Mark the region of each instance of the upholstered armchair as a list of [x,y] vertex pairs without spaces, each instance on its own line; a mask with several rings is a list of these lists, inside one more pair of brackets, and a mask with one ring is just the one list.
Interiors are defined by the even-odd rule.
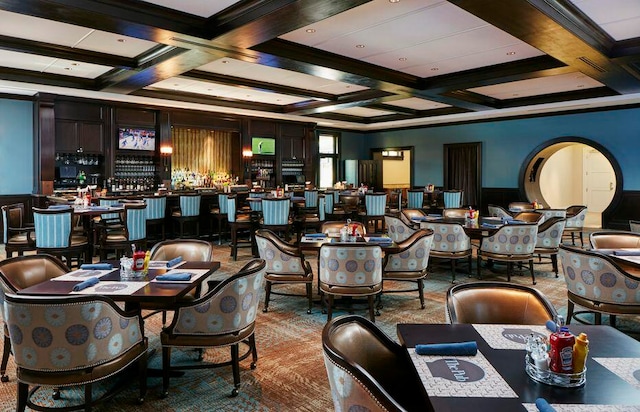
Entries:
[[305,260],[304,256],[297,247],[293,246],[279,238],[273,231],[262,229],[256,232],[255,236],[260,258],[266,261],[265,278],[265,300],[263,312],[267,312],[269,306],[271,294],[289,296],[298,296],[290,293],[276,292],[272,291],[273,285],[282,284],[304,284],[306,289],[306,297],[308,301],[308,308],[307,313],[311,314],[312,302],[312,293],[313,273],[309,262]]
[[492,204],[488,205],[488,211],[490,216],[503,218],[510,219],[512,218],[512,215],[505,209],[500,206]]
[[470,237],[466,234],[462,225],[458,223],[442,222],[426,222],[424,226],[428,229],[432,230],[434,234],[430,255],[431,258],[450,261],[452,276],[452,282],[455,282],[456,270],[458,260],[466,259],[468,267],[468,274],[471,275],[472,261],[472,247]]
[[514,220],[518,220],[530,223],[535,223],[539,225],[543,223],[545,219],[545,215],[542,214],[535,211],[531,212],[522,212],[516,213],[513,217]]
[[89,261],[89,247],[88,238],[83,235],[78,235],[73,233],[73,209],[69,207],[44,209],[33,208],[36,239],[36,248],[39,253],[45,253],[65,258],[67,266],[72,267],[72,257],[77,256],[79,262],[85,261]]
[[565,224],[565,219],[560,217],[550,217],[541,224],[539,225],[534,254],[538,255],[539,259],[542,255],[550,257],[552,268],[558,278],[559,273],[557,259],[558,247],[561,242]]
[[147,340],[144,335],[143,323],[139,314],[125,312],[110,298],[96,295],[45,297],[23,296],[7,294],[5,298],[5,314],[16,362],[18,383],[16,410],[22,412],[27,407],[38,410],[56,410],[34,406],[30,399],[41,386],[65,387],[70,386],[84,386],[84,403],[68,410],[84,409],[89,410],[97,403],[110,398],[116,390],[123,389],[129,384],[126,380],[97,400],[92,398],[92,385],[118,374],[122,374],[131,364],[138,363],[139,401],[143,400],[146,393],[147,361]]
[[100,253],[101,260],[107,259],[107,250],[115,250],[116,259],[130,250],[131,244],[135,244],[138,249],[146,250],[147,241],[146,208],[146,203],[124,203],[124,213],[123,229],[111,229],[107,227],[101,228],[99,237]]
[[425,212],[421,209],[410,209],[406,208],[401,211],[400,215],[400,219],[405,223],[410,226],[418,228],[420,227],[419,221],[422,221],[426,216]]
[[601,314],[610,314],[610,324],[615,327],[616,315],[640,315],[640,304],[637,300],[637,292],[640,285],[640,278],[628,272],[623,261],[617,259],[592,250],[584,250],[580,248],[561,244],[558,253],[567,287],[568,308],[567,313],[567,324],[571,321],[572,317],[583,312],[574,312],[575,305],[586,308],[588,312],[595,312],[595,324],[601,324]]
[[382,289],[382,251],[379,245],[348,243],[326,243],[321,246],[319,254],[319,283],[324,306],[325,294],[328,298],[327,321],[331,320],[335,296],[366,297],[368,301],[369,314],[372,321],[375,322],[374,303],[374,298]]
[[[261,259],[254,259],[248,263],[237,273],[222,281],[205,295],[192,302],[177,305],[175,314],[170,325],[163,329],[160,336],[162,347],[163,381],[162,396],[168,396],[171,371],[209,368],[232,366],[234,385],[231,395],[237,397],[240,387],[240,361],[252,355],[251,369],[255,368],[258,359],[254,336],[256,315],[264,283],[265,262]],[[220,363],[206,363],[200,362],[189,364],[171,365],[171,351],[175,348],[211,348],[214,347],[230,347],[231,359]],[[248,346],[248,350],[240,356],[239,348],[241,343]]]
[[590,245],[594,249],[640,249],[640,233],[621,231],[615,231],[612,230],[608,231],[600,231],[592,232],[589,236]]
[[458,284],[450,287],[446,295],[446,313],[447,321],[453,324],[463,323],[468,324],[505,324],[528,325],[544,325],[546,321],[555,319],[557,315],[555,308],[541,292],[534,288],[522,285],[499,282],[471,282]]
[[349,315],[339,317],[325,325],[322,334],[324,361],[331,389],[332,397],[336,411],[358,411],[385,412],[424,411],[429,409],[424,403],[420,381],[407,372],[413,368],[404,348],[391,339],[371,322],[360,316]]
[[35,242],[35,230],[33,226],[29,227],[25,225],[24,210],[24,204],[20,203],[5,205],[1,206],[3,222],[3,242],[5,246],[5,252],[8,257],[12,257],[15,251],[20,257],[25,251],[31,251],[36,249]]
[[469,209],[461,208],[445,208],[443,211],[443,218],[448,219],[464,219],[468,216]]
[[406,224],[399,218],[389,215],[385,215],[385,224],[388,236],[392,241],[397,243],[405,240],[411,236],[412,234],[416,232],[416,229]]
[[536,209],[536,212],[540,213],[545,216],[545,220],[555,217],[566,218],[566,209]]
[[[413,292],[417,291],[421,306],[421,310],[425,308],[424,297],[424,280],[427,275],[427,269],[429,261],[429,257],[433,239],[433,230],[420,229],[403,241],[398,242],[398,250],[393,252],[387,252],[384,260],[383,277],[383,293]],[[412,282],[416,283],[417,287],[413,289],[386,291],[384,289],[384,281],[395,281]]]
[[565,234],[570,234],[571,238],[572,244],[575,245],[575,233],[579,234],[581,245],[584,246],[583,235],[583,230],[586,217],[588,211],[586,206],[573,205],[567,208],[566,211],[566,217]]
[[510,281],[514,263],[528,262],[531,276],[533,284],[536,284],[533,266],[533,253],[535,248],[538,229],[538,225],[534,223],[525,223],[521,224],[505,225],[497,230],[493,235],[483,238],[481,245],[477,252],[477,273],[479,280],[482,260],[504,262],[507,266],[507,280]]

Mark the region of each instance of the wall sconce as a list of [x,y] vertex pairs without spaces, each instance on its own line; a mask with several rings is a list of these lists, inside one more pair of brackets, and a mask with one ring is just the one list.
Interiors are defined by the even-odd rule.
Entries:
[[248,159],[252,158],[253,154],[252,150],[248,149],[246,149],[242,151],[242,154],[243,158]]
[[243,149],[242,154],[242,155],[244,162],[244,168],[245,168],[244,172],[245,176],[244,177],[245,179],[249,178],[250,180],[251,168],[251,159],[253,155],[253,153],[251,149]]
[[169,159],[173,152],[173,149],[171,145],[161,145],[160,148],[160,154],[163,159],[163,163],[165,171],[165,172],[168,171]]

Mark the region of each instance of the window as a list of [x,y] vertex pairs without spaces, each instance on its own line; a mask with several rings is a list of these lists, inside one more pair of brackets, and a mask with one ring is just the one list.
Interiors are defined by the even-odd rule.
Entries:
[[337,178],[337,168],[339,156],[338,149],[338,142],[339,136],[334,134],[321,133],[319,136],[319,188],[332,188]]

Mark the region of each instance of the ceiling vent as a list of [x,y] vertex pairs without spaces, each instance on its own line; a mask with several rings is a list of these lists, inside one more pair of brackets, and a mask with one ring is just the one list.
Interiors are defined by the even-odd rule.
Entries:
[[584,56],[578,58],[578,60],[579,60],[596,70],[602,73],[606,73],[608,71],[590,59]]

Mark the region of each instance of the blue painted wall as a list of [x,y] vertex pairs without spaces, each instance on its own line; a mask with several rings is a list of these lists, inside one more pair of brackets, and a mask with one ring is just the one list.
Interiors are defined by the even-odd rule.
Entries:
[[443,184],[443,143],[482,142],[483,171],[482,182],[483,187],[494,188],[517,188],[520,168],[527,156],[539,145],[549,140],[565,136],[577,136],[597,142],[609,150],[619,163],[623,172],[624,190],[640,190],[640,109],[620,109],[600,112],[553,116],[525,119],[494,121],[482,123],[431,127],[417,129],[379,132],[357,136],[353,133],[342,133],[353,139],[353,147],[350,139],[347,143],[342,158],[355,158],[346,156],[361,154],[360,160],[369,158],[369,148],[376,148],[402,146],[415,146],[415,166],[414,185],[421,186],[432,183],[438,186]]
[[33,186],[33,149],[33,103],[29,101],[24,101],[4,99],[0,99],[0,195],[25,194],[31,194]]

